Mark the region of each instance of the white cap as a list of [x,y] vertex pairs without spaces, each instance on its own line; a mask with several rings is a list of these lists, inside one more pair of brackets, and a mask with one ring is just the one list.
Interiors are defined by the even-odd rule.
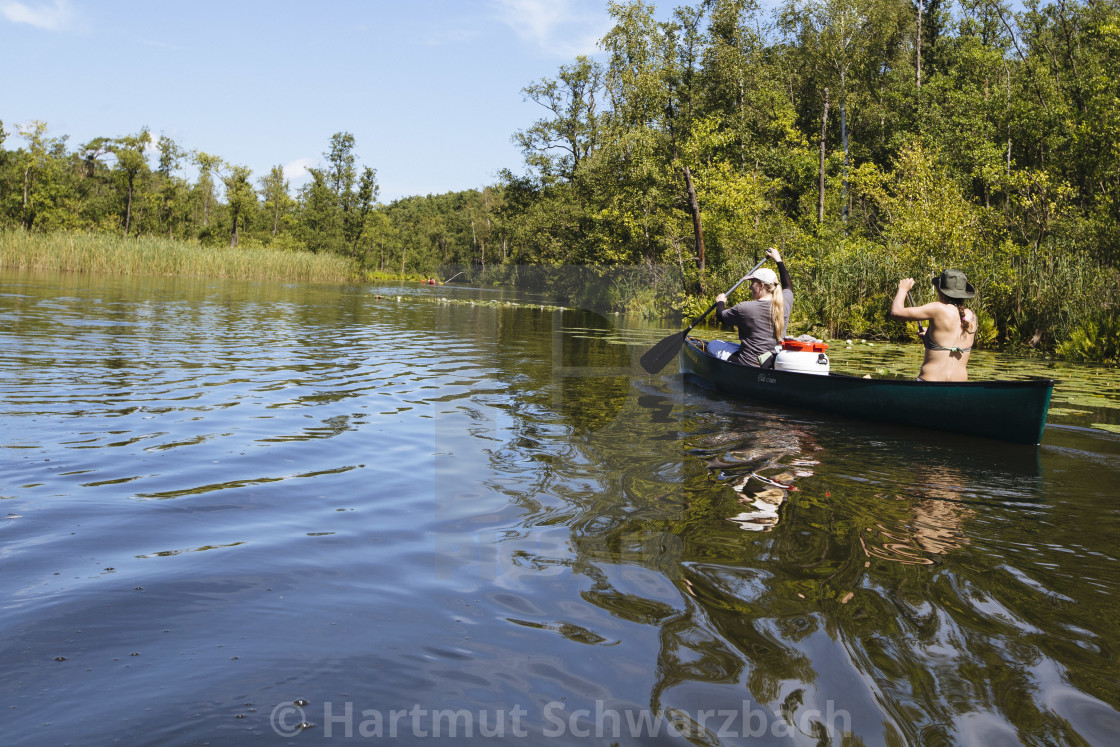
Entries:
[[748,275],[748,279],[757,279],[766,284],[771,285],[776,285],[778,282],[778,278],[775,272],[768,268],[760,268]]

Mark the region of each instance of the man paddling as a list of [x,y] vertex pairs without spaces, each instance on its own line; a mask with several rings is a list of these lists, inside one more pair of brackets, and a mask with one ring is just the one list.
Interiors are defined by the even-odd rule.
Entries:
[[[919,306],[906,307],[907,296],[915,282],[911,277],[900,280],[890,313],[892,318],[907,321],[917,321],[925,349],[925,357],[918,377],[918,381],[968,381],[967,366],[977,329],[977,317],[973,311],[964,307],[964,300],[975,297],[975,290],[962,271],[947,269],[931,280],[938,293],[938,300]],[[920,322],[929,321],[929,327],[922,333]]]

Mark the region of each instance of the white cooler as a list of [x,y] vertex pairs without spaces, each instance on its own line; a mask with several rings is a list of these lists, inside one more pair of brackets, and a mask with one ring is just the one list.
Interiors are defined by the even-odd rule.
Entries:
[[803,342],[795,340],[787,340],[782,342],[782,349],[777,353],[774,366],[776,370],[825,375],[829,374],[829,360],[825,352],[828,346],[824,343],[814,342]]

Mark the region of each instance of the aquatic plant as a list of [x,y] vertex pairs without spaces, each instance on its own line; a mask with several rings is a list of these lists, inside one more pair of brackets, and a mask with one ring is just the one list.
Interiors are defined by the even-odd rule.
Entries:
[[357,279],[357,269],[354,261],[339,255],[289,251],[282,249],[202,246],[184,241],[152,237],[125,238],[115,234],[84,232],[58,232],[42,234],[17,230],[0,230],[0,266],[29,271],[87,272],[120,275],[138,275],[341,282]]
[[1073,331],[1068,339],[1058,344],[1055,352],[1061,357],[1076,362],[1100,362],[1112,365],[1120,365],[1120,320],[1115,309],[1104,309]]

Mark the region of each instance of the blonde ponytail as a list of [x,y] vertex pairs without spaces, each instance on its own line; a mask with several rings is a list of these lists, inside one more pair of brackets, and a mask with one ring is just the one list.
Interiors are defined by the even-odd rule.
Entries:
[[770,294],[771,309],[770,310],[772,326],[774,331],[775,339],[780,342],[783,338],[785,330],[784,305],[784,298],[780,288],[776,285],[767,284],[766,287]]

